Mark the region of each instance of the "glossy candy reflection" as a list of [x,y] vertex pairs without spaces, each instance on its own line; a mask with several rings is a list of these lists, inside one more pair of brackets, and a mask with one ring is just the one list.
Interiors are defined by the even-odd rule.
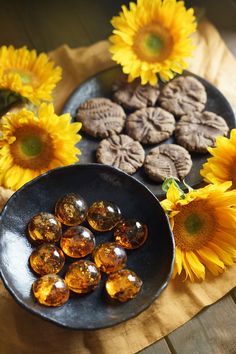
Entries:
[[92,252],[95,246],[95,238],[91,231],[88,229],[82,226],[77,226],[67,229],[67,230],[62,236],[60,243],[60,245],[65,254],[66,254],[71,257],[76,258],[84,257]]
[[41,275],[57,273],[63,268],[65,262],[65,258],[63,252],[59,248],[52,244],[43,244],[33,251],[30,257],[30,264],[32,268],[36,273]]
[[143,245],[147,238],[148,234],[148,229],[146,225],[139,222],[140,221],[134,220],[124,220],[119,223],[116,227],[115,232],[114,230],[114,235],[116,243],[123,247],[127,249],[135,249]]
[[88,211],[87,219],[90,225],[94,230],[103,232],[108,231],[114,228],[121,219],[121,212],[119,208],[119,207],[112,203],[107,201],[98,201],[93,203],[90,207]]
[[142,281],[136,274],[136,273],[127,269],[123,269],[114,273],[110,274],[106,282],[106,290],[109,296],[114,299],[121,301],[119,302],[124,302],[129,300],[133,298],[137,295],[140,290],[142,286]]
[[69,294],[70,294],[68,287],[62,278],[55,274],[48,274],[38,279],[33,283],[32,287],[33,293],[37,301],[41,304],[47,306],[60,306],[64,304],[69,298]]
[[88,209],[86,201],[80,196],[76,194],[71,193],[66,195],[58,200],[55,207],[55,214],[58,219],[64,224],[68,226],[75,226],[81,224],[85,219],[86,218]]
[[95,289],[98,285],[100,281],[101,277],[100,271],[99,270],[93,262],[86,260],[81,260],[75,262],[70,265],[67,272],[65,276],[65,281],[70,289],[75,292],[78,293],[87,293]]
[[127,256],[125,250],[121,247],[115,243],[103,243],[96,247],[93,253],[94,262],[100,270],[106,273],[111,273],[117,271],[121,269],[125,266],[127,260]]
[[43,212],[41,212],[33,217],[30,221],[28,225],[28,232],[31,239],[32,240],[37,243],[42,243],[46,242],[53,243],[58,242],[60,238],[62,233],[61,224],[54,215],[49,213]]

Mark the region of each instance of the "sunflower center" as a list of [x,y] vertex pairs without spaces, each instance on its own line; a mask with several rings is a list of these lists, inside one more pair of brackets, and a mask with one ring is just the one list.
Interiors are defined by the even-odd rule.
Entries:
[[14,163],[24,168],[28,168],[34,170],[43,168],[47,168],[52,160],[54,155],[54,149],[52,139],[48,133],[41,128],[36,126],[26,126],[17,129],[14,133],[16,139],[10,146],[11,154],[14,160]]
[[151,24],[139,30],[134,38],[134,42],[133,47],[138,57],[142,60],[149,62],[153,62],[163,61],[169,56],[173,46],[173,42],[172,38],[170,34],[166,29],[162,27],[157,24]]
[[155,35],[156,34],[148,34],[145,42],[146,48],[146,49],[153,53],[153,54],[160,53],[164,46],[163,40]]
[[37,156],[40,154],[43,148],[43,144],[41,140],[38,136],[28,136],[24,138],[23,138],[21,142],[21,147],[23,154],[30,157]]
[[184,223],[184,225],[188,233],[193,235],[199,232],[202,228],[204,224],[204,220],[197,214],[190,214],[186,219]]
[[28,85],[26,84],[36,85],[37,81],[35,77],[33,76],[31,72],[25,71],[16,68],[13,68],[5,70],[5,73],[14,73],[19,75],[23,84]]
[[176,245],[185,251],[191,251],[199,249],[205,245],[213,238],[214,232],[214,227],[216,223],[214,212],[209,208],[204,200],[194,201],[182,207],[180,212],[174,218],[174,226],[173,231],[176,243]]

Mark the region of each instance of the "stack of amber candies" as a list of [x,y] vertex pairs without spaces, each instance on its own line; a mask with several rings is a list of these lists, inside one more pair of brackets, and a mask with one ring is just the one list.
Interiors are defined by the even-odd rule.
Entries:
[[[34,296],[39,303],[46,306],[61,306],[69,299],[70,291],[80,294],[84,294],[92,291],[99,285],[102,271],[108,275],[105,285],[107,293],[110,298],[124,302],[135,297],[142,287],[142,280],[132,271],[124,268],[127,260],[127,255],[125,249],[134,249],[139,247],[146,241],[148,233],[147,225],[133,219],[127,220],[122,219],[121,212],[118,206],[110,202],[104,201],[96,201],[89,208],[86,202],[81,196],[72,193],[64,196],[57,201],[55,208],[55,215],[45,212],[39,213],[32,218],[28,225],[28,233],[31,240],[35,244],[39,244],[38,248],[33,251],[29,259],[30,266],[35,273],[40,276],[33,284],[32,288]],[[81,225],[86,219],[92,229],[101,233],[114,229],[114,242],[106,242],[95,247],[95,238],[92,231]],[[58,275],[65,263],[65,255],[73,259],[79,259],[68,266],[64,279]],[[87,259],[81,259],[91,254],[94,262]],[[63,233],[61,224],[68,227]],[[57,242],[61,247],[55,245]]]

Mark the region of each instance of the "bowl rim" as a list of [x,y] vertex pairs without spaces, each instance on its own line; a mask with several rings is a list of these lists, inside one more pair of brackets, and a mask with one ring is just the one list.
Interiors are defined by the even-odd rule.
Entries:
[[[152,305],[153,303],[160,295],[167,286],[171,279],[173,271],[175,258],[175,243],[174,238],[169,219],[163,209],[163,216],[165,219],[169,233],[172,250],[171,252],[172,258],[168,275],[160,288],[155,293],[150,299],[147,304],[140,306],[136,313],[131,315],[128,319],[122,319],[114,324],[108,326],[104,325],[97,326],[93,326],[85,328],[80,326],[72,326],[62,322],[58,322],[58,319],[49,318],[47,314],[43,314],[33,308],[28,306],[12,289],[8,282],[7,278],[0,267],[0,277],[5,287],[13,298],[20,306],[28,311],[32,314],[50,322],[60,327],[75,330],[84,330],[88,331],[97,330],[108,328],[118,325],[138,316],[142,312]],[[2,219],[7,211],[9,205],[22,191],[30,186],[36,184],[40,180],[46,176],[54,174],[61,170],[69,170],[75,168],[96,168],[94,169],[100,168],[105,170],[109,170],[116,174],[123,176],[132,180],[132,183],[136,183],[146,190],[146,192],[150,193],[159,205],[162,208],[158,199],[149,189],[141,182],[135,178],[124,172],[112,166],[95,163],[89,163],[85,164],[74,164],[56,168],[48,171],[38,176],[25,184],[20,188],[10,197],[0,213],[0,239],[1,237],[1,223]],[[0,253],[0,265],[2,264],[1,255]]]

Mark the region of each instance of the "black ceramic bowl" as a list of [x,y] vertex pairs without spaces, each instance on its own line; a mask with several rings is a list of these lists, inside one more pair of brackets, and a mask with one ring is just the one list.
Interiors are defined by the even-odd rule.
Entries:
[[[70,166],[53,170],[35,179],[16,192],[7,203],[1,215],[0,226],[0,261],[1,275],[6,287],[16,300],[20,304],[28,310],[46,319],[68,328],[79,329],[97,329],[112,326],[134,317],[145,309],[158,297],[162,290],[166,287],[171,275],[174,257],[174,243],[168,220],[157,199],[141,182],[114,168],[97,164]],[[49,308],[39,305],[34,299],[31,292],[31,286],[36,276],[30,269],[28,263],[29,256],[34,248],[28,240],[26,233],[26,226],[32,216],[41,211],[53,212],[55,203],[60,197],[69,192],[76,192],[85,198],[89,204],[97,200],[110,200],[119,206],[125,218],[137,218],[148,225],[149,236],[143,247],[128,252],[127,268],[135,271],[143,281],[143,288],[136,298],[126,303],[113,303],[106,298],[104,287],[106,275],[102,274],[102,280],[98,288],[92,293],[85,295],[72,294],[68,302],[61,307],[55,308]],[[114,239],[111,231],[104,234],[95,233],[97,244]],[[62,277],[72,260],[67,258],[65,268],[59,273]]]
[[[106,97],[112,99],[113,89],[113,85],[127,80],[127,78],[122,72],[120,67],[117,66],[99,73],[79,85],[67,100],[63,108],[63,113],[69,112],[75,120],[77,108],[88,99],[96,97]],[[235,128],[236,125],[234,113],[229,103],[219,90],[207,81],[198,76],[186,71],[183,75],[190,75],[196,77],[205,87],[207,94],[207,101],[205,109],[214,112],[223,117],[230,129]],[[96,162],[96,152],[97,146],[100,140],[81,132],[82,138],[78,145],[82,152],[81,159],[81,163],[91,163]],[[210,154],[191,153],[193,164],[190,172],[185,179],[187,184],[193,187],[199,185],[202,181],[199,171],[210,156]],[[153,193],[159,197],[163,197],[164,193],[161,184],[153,181],[145,174],[143,166],[133,176],[146,185]],[[176,143],[173,135],[163,143]],[[144,146],[145,152],[148,153],[151,148],[162,143],[148,146]],[[161,82],[160,86],[164,86]]]

